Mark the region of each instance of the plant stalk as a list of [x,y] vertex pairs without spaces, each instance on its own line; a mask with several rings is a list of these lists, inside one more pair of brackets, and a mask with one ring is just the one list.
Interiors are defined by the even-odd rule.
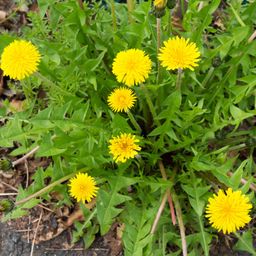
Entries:
[[161,125],[160,122],[156,117],[157,117],[154,107],[153,103],[151,99],[148,91],[146,87],[147,86],[141,85],[141,87],[144,92],[145,97],[150,111],[152,115],[154,121],[156,122],[157,126],[160,126]]
[[13,162],[12,161],[12,165],[13,167],[23,162],[24,161],[36,152],[39,148],[39,146],[37,146],[34,148],[29,152],[22,157]]
[[130,24],[134,22],[134,21],[131,14],[134,9],[134,0],[127,0],[127,4],[128,14],[128,19]]
[[66,181],[71,178],[75,175],[75,173],[71,173],[73,174],[70,174],[50,184],[42,189],[27,197],[16,202],[15,204],[16,206],[24,203],[32,199],[42,195],[43,194],[47,192],[57,185],[61,184],[62,182]]
[[173,199],[176,211],[178,221],[180,232],[181,239],[182,245],[182,250],[183,256],[187,256],[187,245],[186,241],[185,228],[182,217],[182,213],[179,201],[175,192],[173,190]]
[[186,0],[180,0],[181,7],[182,19],[184,17],[185,13],[185,5],[184,1]]
[[203,241],[203,247],[205,255],[205,256],[209,256],[208,248],[207,247],[207,243],[206,239],[203,225],[202,220],[200,216],[198,216],[198,220],[200,227],[201,232]]
[[[170,189],[167,189],[167,197],[170,209],[171,216],[173,225],[176,225],[177,221],[176,220],[175,210],[173,204],[172,195],[171,197]],[[158,163],[161,174],[164,180],[167,180],[167,175],[162,161],[161,159]]]
[[168,21],[167,34],[171,36],[172,26],[172,11],[170,8],[169,12]]
[[[252,183],[249,185],[249,188],[255,192],[256,192],[256,184]],[[242,178],[241,177],[240,183],[244,185],[248,183],[248,181],[246,179]],[[233,176],[233,173],[232,172],[228,172],[227,175],[231,177]]]
[[130,120],[136,130],[137,130],[140,134],[142,130],[141,129],[141,128],[134,117],[132,113],[128,110],[127,113]]
[[116,31],[117,31],[117,20],[116,22],[117,18],[116,20],[115,7],[115,1],[113,0],[110,1],[111,5],[111,12],[112,18],[113,30]]
[[53,87],[61,91],[63,94],[68,95],[73,95],[69,92],[68,92],[57,85],[46,77],[41,74],[42,73],[36,72],[35,75],[36,76],[41,80],[45,82],[47,84],[49,85],[47,86]]
[[249,38],[248,41],[248,43],[251,43],[256,37],[256,29]]
[[82,0],[78,0],[79,7],[83,10],[84,10],[83,3],[83,1]]
[[[161,46],[161,18],[156,18],[157,24],[156,22],[157,27],[156,25],[157,35],[157,54],[159,54],[159,50]],[[160,75],[160,62],[158,58],[157,60],[157,84],[159,83]]]
[[180,68],[178,68],[177,78],[176,83],[176,88],[177,90],[181,90],[181,86],[182,74],[182,69]]
[[245,27],[246,26],[245,23],[244,23],[239,15],[230,2],[229,5],[238,22],[242,27]]
[[163,197],[159,208],[156,216],[151,229],[150,234],[154,234],[158,223],[165,206],[167,200],[167,196],[168,192],[166,191]]

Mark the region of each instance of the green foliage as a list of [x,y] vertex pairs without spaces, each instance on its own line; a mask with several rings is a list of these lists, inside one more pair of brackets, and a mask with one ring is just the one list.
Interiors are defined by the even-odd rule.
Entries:
[[[8,79],[8,85],[12,90],[23,93],[25,97],[23,109],[14,113],[10,109],[11,103],[8,98],[1,102],[0,146],[9,149],[11,156],[18,157],[38,147],[34,157],[49,159],[49,167],[36,169],[28,189],[20,186],[14,209],[2,219],[8,220],[29,214],[29,210],[44,200],[52,201],[51,191],[62,195],[55,207],[66,205],[72,207],[75,203],[68,193],[67,180],[58,181],[81,170],[85,171],[95,178],[99,187],[95,209],[89,210],[80,204],[84,215],[84,222],[74,222],[73,242],[83,239],[86,249],[90,246],[98,233],[105,235],[115,222],[124,223],[123,242],[125,255],[181,255],[182,243],[178,227],[171,224],[169,204],[165,206],[154,234],[150,232],[165,190],[175,191],[181,206],[189,255],[210,255],[212,238],[217,234],[205,218],[205,207],[210,196],[220,188],[224,189],[228,187],[248,193],[253,206],[256,202],[254,194],[250,192],[250,185],[255,182],[255,153],[256,131],[255,124],[256,50],[256,40],[248,41],[255,25],[256,1],[241,6],[241,1],[199,1],[189,1],[187,11],[183,10],[182,31],[170,22],[169,10],[161,20],[161,41],[168,39],[171,34],[185,37],[196,43],[200,50],[201,59],[194,71],[183,70],[180,90],[176,89],[177,72],[158,68],[156,21],[150,1],[137,3],[133,11],[128,13],[126,5],[112,2],[84,3],[82,9],[77,1],[39,0],[39,12],[27,13],[32,26],[22,27],[22,38],[32,41],[38,48],[42,56],[38,72],[17,84]],[[121,85],[112,73],[112,64],[117,52],[132,48],[139,48],[149,55],[153,63],[152,71],[144,84],[132,87],[138,99],[131,111],[143,132],[135,131],[134,124],[126,113],[114,113],[108,107],[107,98],[113,89]],[[135,134],[140,140],[139,144],[142,148],[138,156],[121,164],[114,163],[108,148],[110,138],[125,132]],[[252,239],[256,228],[251,225],[244,230],[234,248],[253,254]],[[18,36],[6,34],[0,35],[0,55],[6,46]],[[55,182],[49,191],[33,197],[35,193]],[[160,169],[160,159],[165,167],[167,180],[163,179]],[[16,203],[32,196],[31,199],[21,204]],[[255,206],[250,213],[255,217]]]
[[248,230],[241,235],[237,235],[238,239],[239,239],[235,246],[236,249],[241,251],[245,251],[251,253],[251,255],[256,255],[255,249],[253,245],[252,235],[251,231]]
[[[141,255],[145,255],[145,247],[151,243],[152,243],[153,234],[150,234],[150,230],[151,228],[154,215],[152,215],[152,211],[144,208],[140,209],[131,204],[127,204],[125,211],[125,217],[124,215],[126,225],[123,236],[125,255],[128,256],[136,255],[140,256]],[[147,255],[153,255],[153,252],[147,250]]]
[[13,219],[16,219],[29,214],[28,210],[34,207],[40,203],[41,201],[40,199],[36,199],[34,198],[29,201],[25,203],[21,206],[15,207],[11,212],[6,214],[2,219],[3,222]]
[[204,231],[204,224],[202,218],[203,213],[205,206],[205,201],[203,197],[209,190],[211,186],[202,186],[202,181],[201,179],[197,179],[194,175],[187,180],[191,181],[188,184],[186,179],[183,180],[187,183],[186,185],[182,185],[183,190],[187,193],[189,197],[188,198],[191,206],[195,212],[197,216],[197,220],[200,228],[200,233],[196,234],[199,236],[198,242],[199,240],[201,244],[204,251],[204,255],[209,255],[209,244],[211,240],[210,235]]
[[98,215],[98,219],[100,226],[101,235],[102,235],[106,234],[109,230],[113,221],[114,218],[120,214],[123,210],[122,208],[118,208],[116,207],[131,199],[129,196],[124,195],[118,192],[123,188],[126,188],[136,182],[136,179],[133,179],[121,176],[108,176],[109,190],[104,189],[104,186],[99,192],[98,196],[97,205],[96,206]]
[[86,218],[86,219],[83,224],[77,221],[74,223],[75,229],[73,233],[73,236],[72,243],[78,242],[80,238],[83,238],[85,248],[89,248],[95,238],[95,235],[98,231],[98,225],[93,223],[92,221],[95,215],[96,211],[95,209],[91,214],[90,210],[86,209],[82,204],[81,207],[83,210],[84,215]]

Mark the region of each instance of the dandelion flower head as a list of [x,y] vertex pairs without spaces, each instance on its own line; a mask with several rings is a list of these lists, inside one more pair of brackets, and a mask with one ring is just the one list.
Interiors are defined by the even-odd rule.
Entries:
[[74,197],[77,201],[78,202],[82,201],[81,202],[85,203],[85,201],[89,202],[91,201],[93,197],[95,197],[97,193],[98,187],[96,187],[96,183],[93,177],[90,176],[86,173],[77,173],[75,177],[71,178],[70,182],[68,186],[70,187],[69,192],[72,197]]
[[134,137],[136,136],[129,134],[124,133],[119,136],[114,137],[108,142],[110,143],[109,148],[110,152],[113,156],[113,157],[116,162],[120,162],[124,163],[125,162],[130,158],[133,158],[139,153],[137,152],[141,150],[141,148],[135,143],[140,141]]
[[167,2],[166,0],[154,0],[154,2],[153,3],[156,8],[161,9],[165,7]]
[[151,70],[152,63],[148,55],[146,55],[144,51],[137,49],[130,49],[128,50],[122,51],[117,54],[115,59],[114,60],[112,68],[113,73],[116,77],[118,81],[118,82],[123,83],[128,86],[132,86],[137,84],[142,83],[148,78],[150,70]]
[[8,76],[13,79],[21,80],[30,75],[36,71],[40,60],[40,54],[38,50],[31,42],[23,40],[15,40],[6,47],[5,47],[1,56],[1,68],[5,76]]
[[177,37],[168,39],[168,40],[164,42],[164,46],[160,48],[158,57],[161,62],[161,65],[167,69],[167,70],[184,69],[189,68],[190,70],[194,70],[194,67],[198,66],[197,62],[199,61],[200,53],[197,47],[194,42],[189,42],[189,39],[182,38]]
[[127,88],[117,88],[109,95],[108,99],[108,103],[111,109],[115,112],[122,112],[122,111],[126,112],[131,108],[133,107],[136,99],[136,97],[131,89]]
[[233,192],[231,188],[227,188],[229,189],[224,194],[223,190],[219,190],[217,194],[210,198],[208,204],[206,208],[206,217],[209,218],[210,224],[219,231],[223,231],[224,234],[234,232],[243,227],[250,222],[251,218],[249,215],[249,211],[253,206],[249,203],[249,199],[247,196],[243,195],[241,191],[235,191]]

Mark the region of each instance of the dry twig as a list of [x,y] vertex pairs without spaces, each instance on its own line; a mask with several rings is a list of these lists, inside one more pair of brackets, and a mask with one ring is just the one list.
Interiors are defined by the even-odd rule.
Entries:
[[39,146],[36,146],[36,147],[22,157],[18,159],[12,163],[13,167],[21,163],[26,160],[29,156],[33,155],[39,148]]
[[25,159],[24,164],[26,171],[26,189],[28,187],[29,183],[29,175],[28,164],[27,159]]
[[30,256],[33,256],[34,247],[37,234],[40,223],[42,218],[43,213],[43,209],[40,214],[40,215],[36,228],[34,235],[34,237],[32,243],[31,249]]
[[150,233],[153,234],[154,234],[158,223],[162,213],[167,200],[167,196],[168,192],[167,190],[163,197],[159,208],[156,216],[151,229]]
[[17,193],[0,193],[0,196],[10,196],[17,195]]
[[186,241],[185,228],[182,217],[182,213],[179,201],[175,193],[174,196],[174,202],[177,216],[180,232],[181,239],[182,245],[182,250],[183,256],[187,256],[187,245]]
[[13,186],[9,184],[4,182],[5,181],[0,181],[0,183],[11,189],[16,192],[18,192],[18,189],[17,189]]
[[[249,185],[249,187],[250,189],[256,192],[256,184],[252,183]],[[248,181],[246,179],[242,178],[241,177],[240,183],[244,185],[248,183]],[[226,173],[228,174],[228,176],[232,177],[233,175],[233,173],[231,172]]]
[[[170,209],[172,221],[173,225],[176,225],[176,219],[175,212],[173,204],[172,197],[170,191],[170,189],[167,189],[167,197]],[[167,175],[162,161],[160,159],[159,164],[159,168],[161,173],[164,180],[167,180]]]
[[248,41],[248,43],[251,43],[256,37],[256,29],[249,38]]

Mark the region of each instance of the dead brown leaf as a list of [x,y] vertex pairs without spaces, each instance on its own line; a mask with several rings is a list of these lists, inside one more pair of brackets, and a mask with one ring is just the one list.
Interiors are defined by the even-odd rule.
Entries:
[[23,100],[19,100],[13,99],[12,101],[11,99],[10,105],[9,112],[16,113],[16,112],[20,112],[24,110],[24,102]]
[[123,248],[121,239],[123,230],[124,226],[123,224],[116,223],[114,224],[113,224],[110,230],[104,237],[104,241],[110,248],[111,253],[109,254],[112,256],[119,256]]

